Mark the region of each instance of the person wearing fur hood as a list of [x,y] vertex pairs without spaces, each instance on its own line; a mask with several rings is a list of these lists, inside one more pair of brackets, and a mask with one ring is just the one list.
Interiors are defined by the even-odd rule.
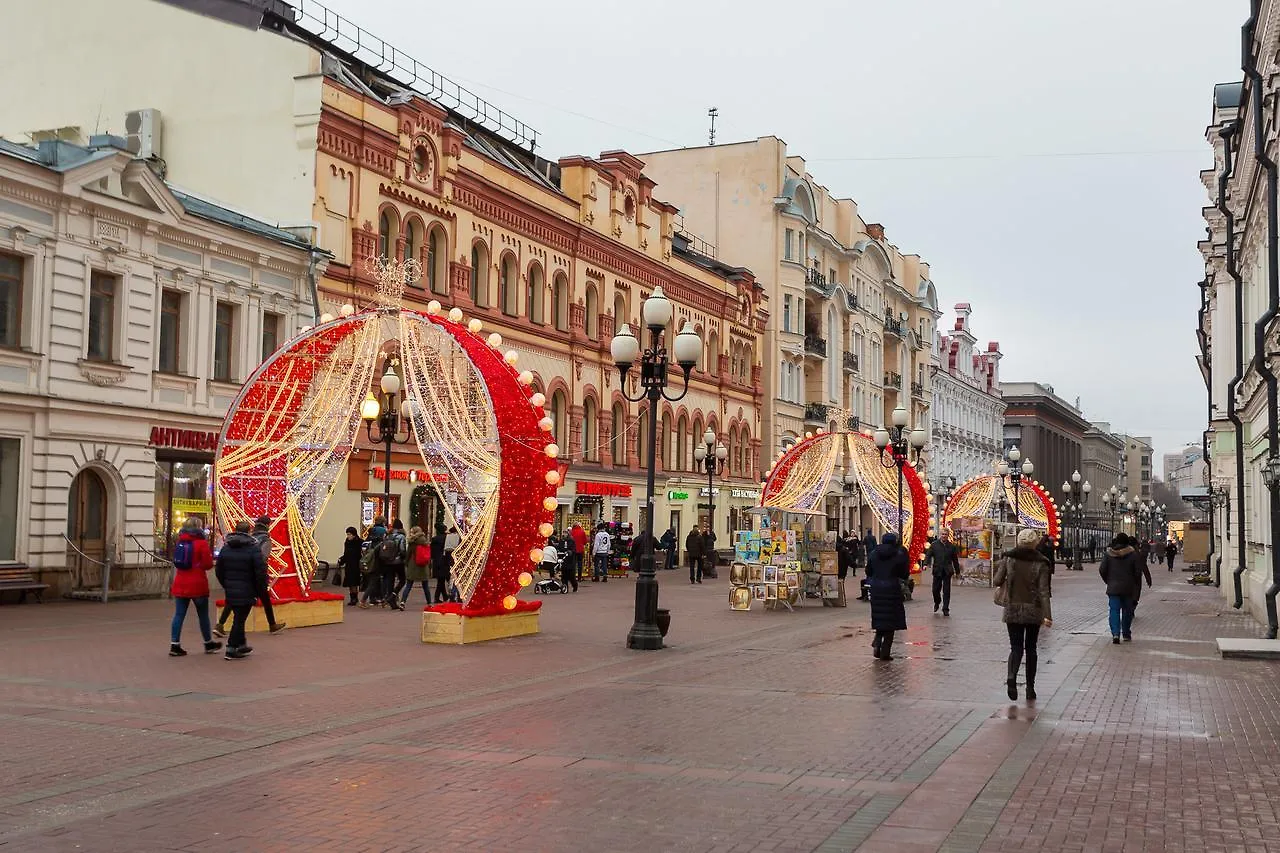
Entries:
[[[1136,602],[1140,592],[1144,567],[1132,539],[1123,533],[1119,533],[1105,552],[1098,571],[1106,584],[1106,591],[1109,601],[1109,624],[1113,644],[1119,644],[1122,638],[1127,642],[1132,640],[1131,630]],[[1150,584],[1149,571],[1147,577]]]
[[1038,660],[1037,646],[1041,627],[1051,627],[1052,621],[1050,584],[1051,568],[1048,560],[1037,548],[1041,538],[1039,531],[1027,528],[1018,532],[1015,548],[1005,553],[997,564],[993,580],[995,586],[1004,590],[1005,600],[1002,619],[1008,630],[1010,645],[1006,685],[1009,699],[1017,700],[1017,677],[1025,655],[1026,669],[1026,697],[1029,702],[1036,699],[1035,683]]

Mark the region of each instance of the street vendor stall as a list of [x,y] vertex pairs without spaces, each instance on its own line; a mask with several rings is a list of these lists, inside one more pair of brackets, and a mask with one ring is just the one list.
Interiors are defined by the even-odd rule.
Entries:
[[[944,508],[941,517],[942,528],[949,530],[959,548],[961,570],[956,582],[960,584],[991,586],[994,558],[1010,547],[1019,528],[1030,528],[1044,531],[1056,544],[1061,536],[1056,503],[1038,482],[1024,477],[1015,489],[1011,480],[992,474],[972,478],[959,486]],[[1010,513],[1013,521],[1004,521],[1006,511]]]

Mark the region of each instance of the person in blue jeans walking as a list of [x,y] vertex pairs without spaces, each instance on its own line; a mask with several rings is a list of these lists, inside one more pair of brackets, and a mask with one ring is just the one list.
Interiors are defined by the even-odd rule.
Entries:
[[592,582],[608,582],[607,574],[611,558],[612,538],[606,526],[602,523],[598,528],[592,543],[592,549],[593,569]]
[[1132,625],[1135,601],[1140,591],[1142,575],[1138,554],[1131,539],[1125,533],[1119,533],[1106,551],[1099,568],[1100,577],[1104,580],[1109,601],[1109,624],[1113,644],[1119,644],[1123,638],[1126,643],[1132,640]]

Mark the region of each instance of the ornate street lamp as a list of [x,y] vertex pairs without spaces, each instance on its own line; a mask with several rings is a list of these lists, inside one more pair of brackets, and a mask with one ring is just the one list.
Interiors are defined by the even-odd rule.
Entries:
[[903,505],[904,467],[914,461],[919,461],[923,449],[927,441],[927,433],[923,428],[917,427],[908,433],[906,426],[908,419],[908,414],[905,408],[900,405],[892,411],[892,427],[888,428],[882,426],[876,430],[874,440],[880,451],[880,461],[884,468],[897,468],[897,533],[900,546],[906,547],[902,541],[903,529]]
[[943,475],[939,480],[937,490],[938,520],[936,526],[938,536],[941,536],[946,505],[956,490],[957,482],[954,476]]
[[[669,356],[661,334],[673,317],[673,306],[658,286],[642,305],[642,319],[650,334],[650,345],[641,353],[640,343],[627,324],[623,324],[611,341],[611,353],[620,373],[624,396],[631,402],[650,401],[647,458],[647,505],[645,529],[646,542],[653,542],[655,495],[656,440],[659,427],[659,401],[663,399],[673,402],[683,398],[688,391],[690,376],[702,349],[702,342],[688,321],[674,340],[674,357],[684,376],[684,388],[677,397],[667,395]],[[627,637],[627,648],[639,650],[655,650],[664,647],[657,623],[658,585],[655,573],[653,549],[646,547],[641,552],[635,599],[635,620]],[[641,364],[641,393],[633,398],[626,392],[628,373],[638,358]]]
[[[703,435],[703,444],[695,447],[693,453],[696,462],[704,466],[708,479],[708,498],[709,504],[708,527],[714,542],[715,522],[714,477],[724,475],[729,450],[722,444],[716,444],[716,433],[709,427]],[[702,572],[712,578],[717,577],[713,555],[711,564]],[[714,549],[710,543],[705,548],[707,553],[714,555]]]
[[[388,359],[386,369],[380,380],[380,387],[383,397],[382,403],[370,392],[362,403],[360,411],[371,443],[384,445],[384,488],[382,512],[389,527],[391,522],[391,461],[392,445],[408,443],[412,439],[410,403],[407,398],[397,407],[397,396],[401,390],[401,379],[394,369],[394,359]],[[404,426],[404,436],[400,435],[401,420]]]
[[1030,459],[1022,460],[1021,450],[1015,445],[1009,449],[1007,456],[1008,462],[1002,460],[997,467],[997,471],[1002,478],[1008,476],[1012,484],[1014,497],[1014,516],[1015,530],[1020,530],[1021,525],[1020,510],[1019,485],[1023,476],[1030,477],[1034,472],[1034,467]]
[[1069,482],[1064,480],[1062,487],[1069,518],[1073,523],[1074,529],[1072,540],[1072,563],[1068,566],[1077,570],[1082,570],[1082,530],[1084,522],[1085,506],[1093,486],[1087,481],[1082,482],[1080,471],[1076,470],[1072,474]]

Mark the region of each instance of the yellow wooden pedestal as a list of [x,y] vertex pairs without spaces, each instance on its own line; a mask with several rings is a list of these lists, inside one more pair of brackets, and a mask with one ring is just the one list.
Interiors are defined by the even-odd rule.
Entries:
[[442,644],[466,644],[539,633],[539,611],[534,610],[493,616],[465,617],[458,614],[439,613],[424,611],[422,625],[422,642]]
[[[273,611],[277,622],[286,622],[290,629],[295,628],[342,623],[344,600],[312,600],[281,603],[273,605]],[[252,609],[246,623],[246,632],[265,632],[270,629],[262,607],[255,605]]]

